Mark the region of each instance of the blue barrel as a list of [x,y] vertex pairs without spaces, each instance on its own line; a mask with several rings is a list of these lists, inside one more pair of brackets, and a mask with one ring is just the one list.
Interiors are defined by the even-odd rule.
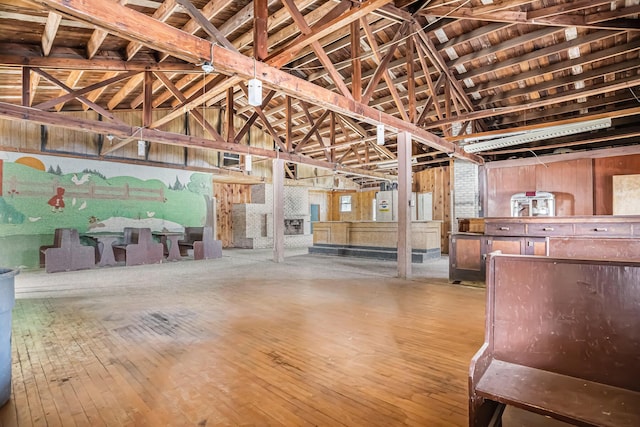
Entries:
[[10,399],[11,389],[11,356],[12,352],[11,347],[12,316],[12,312],[15,302],[15,295],[14,276],[18,274],[18,270],[13,270],[0,268],[0,406],[4,405]]

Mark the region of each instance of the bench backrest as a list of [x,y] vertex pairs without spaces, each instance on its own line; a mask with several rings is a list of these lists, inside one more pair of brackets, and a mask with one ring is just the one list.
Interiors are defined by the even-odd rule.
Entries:
[[203,227],[185,227],[184,237],[184,241],[186,241],[192,243],[196,241],[202,241],[203,239]]
[[487,277],[487,323],[486,340],[495,359],[532,367],[640,392],[640,263],[602,260],[577,260],[545,257],[498,255],[492,254],[488,262]]
[[123,236],[122,243],[126,245],[126,244],[137,243],[137,228],[133,227],[125,227],[123,230]]

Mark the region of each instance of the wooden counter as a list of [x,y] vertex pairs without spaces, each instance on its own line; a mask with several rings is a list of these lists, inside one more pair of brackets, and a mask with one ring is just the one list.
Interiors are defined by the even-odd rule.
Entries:
[[[398,234],[396,222],[386,222],[364,221],[360,222],[332,221],[330,222],[315,222],[313,228],[313,235],[314,247],[355,248],[382,252],[386,251],[391,252],[397,251]],[[441,221],[417,221],[411,223],[412,247],[412,252],[424,254],[431,258],[440,256],[441,226]]]
[[498,250],[506,254],[536,255],[573,258],[618,259],[640,260],[640,245],[637,241],[640,237],[640,216],[576,216],[572,217],[502,217],[484,218],[484,233],[454,233],[449,236],[449,258],[450,262],[449,277],[450,281],[485,281],[485,257],[487,253]]

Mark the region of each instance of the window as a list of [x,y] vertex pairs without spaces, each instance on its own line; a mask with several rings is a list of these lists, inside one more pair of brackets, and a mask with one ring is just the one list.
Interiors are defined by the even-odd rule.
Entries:
[[345,196],[340,196],[340,212],[351,212],[352,208],[351,202],[351,198],[350,194]]
[[240,155],[237,153],[228,153],[224,152],[222,156],[222,166],[239,166],[240,162]]

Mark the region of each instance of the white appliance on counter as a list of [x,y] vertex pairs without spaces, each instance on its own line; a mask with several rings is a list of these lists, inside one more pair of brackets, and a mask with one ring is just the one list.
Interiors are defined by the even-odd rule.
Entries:
[[555,216],[555,197],[551,192],[537,191],[527,191],[529,192],[517,193],[511,197],[511,216],[514,217],[541,216]]

